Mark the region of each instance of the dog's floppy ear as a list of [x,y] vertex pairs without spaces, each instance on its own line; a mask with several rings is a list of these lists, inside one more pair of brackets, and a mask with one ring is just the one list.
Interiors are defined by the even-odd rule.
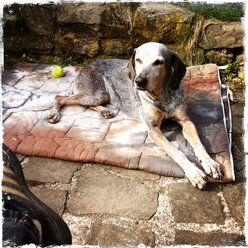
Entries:
[[130,59],[127,66],[128,70],[128,75],[132,82],[133,80],[134,82],[135,75],[136,77],[135,64],[135,57],[136,49],[134,49]]
[[178,89],[180,82],[183,78],[186,72],[186,67],[179,57],[173,52],[172,51],[171,58],[170,68],[171,70],[171,79],[170,83],[171,89],[175,90]]

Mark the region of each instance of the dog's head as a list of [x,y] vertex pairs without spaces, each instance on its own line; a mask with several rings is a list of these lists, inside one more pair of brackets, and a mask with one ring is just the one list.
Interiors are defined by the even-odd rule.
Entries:
[[186,71],[186,67],[183,63],[173,51],[169,49],[164,45],[159,43],[151,42],[150,43],[146,43],[134,50],[130,60],[128,64],[129,77],[132,81],[135,88],[139,90],[147,91],[155,97],[160,97],[157,95],[161,95],[163,91],[170,89],[174,90],[178,89],[180,82],[184,76]]

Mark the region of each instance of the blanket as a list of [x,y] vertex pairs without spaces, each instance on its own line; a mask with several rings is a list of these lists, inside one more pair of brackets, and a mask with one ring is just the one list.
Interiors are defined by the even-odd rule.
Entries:
[[[81,67],[64,66],[65,77],[59,78],[52,78],[51,72],[55,65],[23,64],[18,64],[10,70],[4,72],[2,80],[4,143],[15,152],[26,155],[47,157],[75,161],[92,162],[123,167],[130,169],[138,169],[165,176],[184,177],[184,172],[178,165],[149,138],[146,126],[142,123],[130,118],[113,106],[109,106],[115,114],[114,118],[106,119],[96,112],[85,107],[76,105],[62,107],[60,123],[52,124],[48,123],[47,118],[48,113],[56,94],[66,95]],[[217,66],[212,64],[188,67],[183,82],[185,100],[189,107],[189,116],[196,126],[201,140],[210,156],[220,164],[225,176],[221,182],[227,182],[234,181],[234,175],[231,151],[231,127],[230,108],[225,86],[221,85]],[[171,142],[175,146],[200,167],[200,163],[194,156],[192,148],[182,135],[181,128],[177,123],[170,121],[165,121],[162,126],[163,133]]]

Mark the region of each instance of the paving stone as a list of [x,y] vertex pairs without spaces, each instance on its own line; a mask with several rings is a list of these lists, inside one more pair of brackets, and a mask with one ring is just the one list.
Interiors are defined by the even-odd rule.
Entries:
[[34,195],[42,201],[49,207],[53,210],[59,215],[62,216],[63,211],[65,206],[66,196],[67,192],[63,190],[55,190],[51,189],[34,187],[30,187],[30,189]]
[[244,179],[245,177],[245,160],[237,160],[239,161],[234,161],[234,167],[235,175],[236,179]]
[[34,181],[47,183],[47,182],[51,183],[58,182],[69,183],[75,171],[80,168],[81,164],[73,162],[56,159],[45,158],[39,157],[29,157],[26,164],[25,163],[24,173],[25,179],[30,181]]
[[233,159],[236,160],[242,160],[244,157],[244,139],[241,135],[241,137],[236,135],[232,137],[232,151]]
[[230,184],[223,185],[223,191],[224,197],[231,213],[231,214],[234,218],[240,225],[244,225],[244,219],[245,209],[244,211],[245,205],[245,195],[244,182],[240,180],[238,181],[237,179],[237,182]]
[[245,165],[244,150],[244,146],[243,137],[237,136],[238,135],[234,135],[232,138],[232,151],[234,166],[235,177],[238,178],[244,178],[245,174]]
[[155,243],[155,234],[152,232],[148,232],[147,230],[141,229],[137,224],[137,228],[126,228],[118,226],[111,224],[104,224],[96,222],[92,225],[89,236],[86,239],[86,244],[89,245],[110,246],[114,247],[119,246],[128,246],[132,245],[137,246],[140,244],[143,244],[150,247],[154,247]]
[[109,174],[108,172],[102,171],[93,167],[87,167],[82,170],[80,175],[77,180],[75,188],[72,192],[67,205],[67,210],[73,214],[79,215],[95,213],[103,214],[107,214],[130,217],[131,218],[137,218],[148,219],[152,217],[156,211],[157,207],[158,193],[150,188],[141,183],[138,183],[136,180],[128,179]]
[[176,230],[175,239],[175,244],[188,245],[207,245],[211,246],[230,245],[245,245],[245,238],[243,235],[228,233],[213,232],[207,233],[197,233],[192,231],[182,230]]
[[102,165],[103,168],[114,173],[118,175],[121,175],[125,177],[129,177],[135,179],[137,179],[141,181],[155,181],[159,179],[160,177],[159,175],[150,173],[144,171],[136,170],[128,170],[123,168],[117,167],[112,166]]
[[17,157],[19,161],[22,161],[25,157],[25,155],[20,154],[16,154]]
[[245,94],[244,90],[238,90],[240,91],[236,91],[234,94],[238,100],[240,102],[238,103],[243,103],[244,105],[245,101]]
[[232,119],[232,130],[233,136],[242,136],[243,132],[243,119],[241,118],[236,118]]
[[220,202],[220,198],[216,195],[217,191],[215,188],[215,185],[208,185],[208,188],[205,190],[201,190],[194,188],[191,184],[186,182],[187,183],[174,183],[169,186],[169,194],[172,211],[174,218],[177,223],[196,223],[203,224],[210,223],[223,224],[225,219],[222,210],[222,206]]
[[230,105],[233,119],[234,117],[237,118],[242,118],[244,113],[244,104],[240,103],[237,103]]

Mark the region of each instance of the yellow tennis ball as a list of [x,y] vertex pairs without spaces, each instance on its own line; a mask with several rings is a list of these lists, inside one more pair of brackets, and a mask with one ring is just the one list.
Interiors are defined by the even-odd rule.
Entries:
[[56,67],[52,70],[52,74],[53,78],[59,78],[64,76],[64,72],[62,68],[58,66]]

